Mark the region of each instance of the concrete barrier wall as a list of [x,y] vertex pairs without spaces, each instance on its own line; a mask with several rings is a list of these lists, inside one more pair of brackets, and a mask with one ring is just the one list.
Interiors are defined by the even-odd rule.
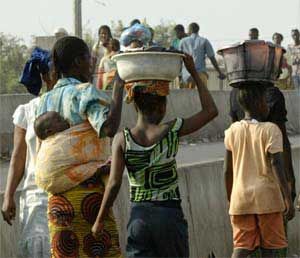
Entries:
[[[223,173],[223,160],[219,159],[212,162],[206,162],[187,165],[182,165],[179,169],[179,182],[182,199],[182,204],[186,218],[188,221],[191,258],[207,257],[210,252],[213,250],[217,257],[230,257],[232,250],[232,233],[228,215]],[[123,250],[126,242],[126,226],[128,219],[130,204],[128,198],[128,188],[127,177],[124,175],[124,180],[114,209],[120,232],[120,239]],[[15,257],[16,245],[18,237],[18,220],[15,222],[13,228],[7,225],[0,218],[0,258]],[[297,212],[296,217],[289,225],[289,235],[290,255],[296,254],[300,257],[300,212]],[[300,146],[296,146],[293,150],[294,169],[295,169],[298,191],[300,188]],[[0,203],[2,206],[3,195],[0,195]]]
[[[0,156],[9,156],[12,149],[12,136],[13,130],[12,115],[17,106],[28,102],[32,97],[29,95],[0,95],[0,122]],[[229,91],[212,91],[212,95],[215,100],[219,110],[219,116],[211,123],[199,131],[187,137],[186,140],[191,141],[215,141],[222,138],[224,134],[224,130],[230,125],[229,108]],[[199,98],[196,90],[181,89],[179,90],[172,90],[170,95],[168,98],[167,115],[165,120],[169,120],[178,117],[186,117],[197,112],[200,108]],[[284,91],[288,113],[288,120],[287,127],[289,135],[300,134],[300,96],[294,91]],[[129,127],[133,126],[136,120],[136,113],[132,104],[130,105],[124,103],[121,125],[120,128]]]

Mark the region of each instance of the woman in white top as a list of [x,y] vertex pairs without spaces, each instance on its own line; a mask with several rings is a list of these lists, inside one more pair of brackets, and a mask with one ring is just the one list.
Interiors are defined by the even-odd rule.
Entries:
[[99,28],[98,33],[99,40],[98,41],[93,47],[91,54],[92,56],[92,64],[93,80],[93,84],[96,85],[98,79],[99,73],[99,67],[101,59],[107,54],[107,46],[109,42],[109,41],[112,37],[112,34],[109,26],[105,25],[104,25]]
[[[50,246],[48,226],[47,215],[47,193],[37,187],[35,183],[35,169],[36,147],[36,137],[33,126],[35,118],[35,112],[39,104],[40,97],[36,97],[26,104],[18,106],[13,116],[13,122],[15,126],[14,133],[14,146],[11,158],[3,204],[2,209],[2,215],[4,220],[11,226],[12,222],[16,215],[16,206],[14,198],[18,186],[24,177],[24,183],[20,198],[20,222],[21,234],[19,238],[18,249],[18,256],[29,258],[46,258],[50,257]],[[47,86],[47,90],[52,89],[55,80],[51,81],[48,73],[41,76]]]

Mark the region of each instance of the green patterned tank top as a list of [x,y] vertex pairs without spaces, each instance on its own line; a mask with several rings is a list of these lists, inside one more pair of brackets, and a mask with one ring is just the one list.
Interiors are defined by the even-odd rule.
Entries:
[[180,196],[178,184],[177,166],[175,157],[178,151],[178,147],[179,141],[178,132],[182,126],[183,122],[183,119],[177,118],[174,124],[160,141],[149,147],[141,146],[134,141],[129,129],[124,129],[125,145],[124,158],[125,156],[125,163],[127,168],[130,187],[130,198],[132,202],[153,201],[157,201],[180,200]]

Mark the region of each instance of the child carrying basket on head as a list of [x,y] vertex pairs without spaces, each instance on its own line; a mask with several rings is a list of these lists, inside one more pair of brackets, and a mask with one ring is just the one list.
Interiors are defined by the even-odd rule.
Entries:
[[208,90],[197,74],[192,57],[185,55],[184,62],[196,83],[202,108],[199,112],[186,119],[178,118],[161,124],[166,112],[167,96],[169,92],[169,83],[164,81],[149,81],[137,82],[126,87],[128,92],[127,101],[133,101],[138,114],[136,126],[130,129],[126,128],[115,136],[112,148],[112,161],[110,177],[97,219],[92,229],[94,235],[101,234],[104,218],[115,201],[121,185],[123,172],[126,165],[130,186],[131,212],[128,227],[128,236],[126,250],[126,257],[188,257],[189,253],[187,224],[182,211],[175,157],[178,150],[179,138],[192,133],[198,130],[212,120],[218,113],[216,106]]

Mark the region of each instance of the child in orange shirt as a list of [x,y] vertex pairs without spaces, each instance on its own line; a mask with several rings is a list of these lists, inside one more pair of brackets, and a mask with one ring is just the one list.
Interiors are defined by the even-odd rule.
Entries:
[[239,92],[239,101],[245,113],[245,118],[238,122],[232,124],[229,129],[225,131],[225,146],[227,151],[225,161],[225,177],[228,200],[230,203],[229,213],[231,217],[231,222],[233,230],[233,235],[234,249],[232,257],[246,257],[251,254],[259,247],[263,257],[286,257],[287,241],[284,226],[283,216],[285,212],[289,220],[294,216],[294,210],[284,172],[282,156],[283,147],[281,131],[275,124],[268,122],[264,122],[268,115],[269,111],[264,93],[266,89],[254,82],[254,83],[246,88],[241,88]]

